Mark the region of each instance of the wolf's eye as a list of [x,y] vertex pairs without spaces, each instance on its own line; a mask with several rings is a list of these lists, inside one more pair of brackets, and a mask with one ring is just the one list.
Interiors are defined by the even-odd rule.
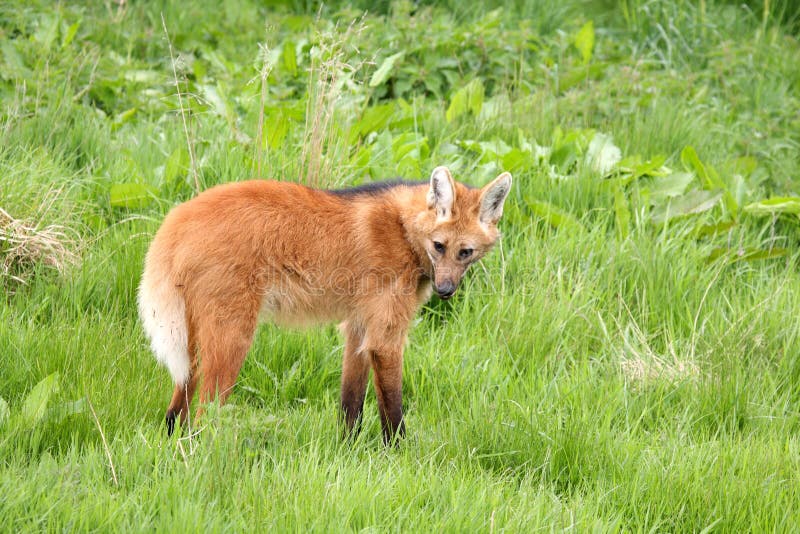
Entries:
[[469,258],[473,253],[473,249],[469,248],[464,248],[466,249],[461,249],[459,252],[459,259],[463,260]]
[[440,242],[434,240],[433,244],[434,248],[438,253],[443,254],[445,251],[445,245]]

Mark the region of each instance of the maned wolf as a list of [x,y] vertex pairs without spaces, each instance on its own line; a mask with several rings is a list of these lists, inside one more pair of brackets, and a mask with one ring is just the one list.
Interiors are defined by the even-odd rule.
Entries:
[[315,190],[293,183],[257,180],[217,186],[174,208],[165,219],[147,253],[138,298],[140,315],[157,359],[168,368],[176,385],[165,417],[169,434],[173,432],[177,415],[183,425],[200,378],[200,406],[216,398],[223,403],[232,390],[260,320],[296,326],[340,320],[345,340],[341,386],[341,404],[348,433],[359,426],[369,371],[371,367],[385,441],[404,433],[401,386],[404,342],[414,313],[435,292],[445,300],[454,294],[467,268],[487,253],[498,238],[497,224],[513,179],[505,172],[480,190],[456,183],[446,167],[437,167],[428,183],[382,183],[336,191]]

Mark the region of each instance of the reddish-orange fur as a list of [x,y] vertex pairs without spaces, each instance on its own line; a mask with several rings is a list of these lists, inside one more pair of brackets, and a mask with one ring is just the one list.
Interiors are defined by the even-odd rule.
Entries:
[[[297,326],[333,321],[341,321],[345,340],[342,376],[342,406],[347,429],[353,429],[360,419],[368,374],[372,368],[384,436],[388,440],[403,429],[401,383],[404,345],[409,325],[417,309],[431,295],[431,281],[435,287],[456,287],[468,265],[487,252],[498,237],[496,226],[511,179],[506,173],[484,189],[471,189],[454,182],[445,168],[436,169],[431,187],[399,185],[374,194],[342,196],[292,183],[268,181],[251,181],[218,186],[175,208],[166,218],[149,249],[140,294],[140,309],[150,336],[169,336],[161,345],[180,346],[184,339],[171,330],[184,327],[174,315],[183,306],[189,370],[185,384],[179,377],[167,414],[185,421],[195,390],[199,385],[201,405],[216,398],[224,402],[234,385],[260,318]],[[475,250],[466,261],[457,255],[466,247]],[[446,243],[447,251],[439,255],[432,242]],[[448,182],[455,199],[448,205]],[[167,354],[163,359],[181,358]]]

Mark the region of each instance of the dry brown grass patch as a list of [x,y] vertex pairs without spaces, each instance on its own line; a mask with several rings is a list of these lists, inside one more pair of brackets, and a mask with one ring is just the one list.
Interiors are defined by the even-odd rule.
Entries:
[[61,273],[69,266],[77,262],[78,256],[75,252],[77,240],[66,227],[54,224],[42,226],[36,223],[15,218],[0,207],[0,278],[5,289],[12,292],[15,285],[28,283],[35,272],[37,266],[42,265]]

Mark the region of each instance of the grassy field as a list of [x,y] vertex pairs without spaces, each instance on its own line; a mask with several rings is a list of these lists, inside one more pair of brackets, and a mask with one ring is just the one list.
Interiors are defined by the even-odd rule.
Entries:
[[[0,531],[246,531],[537,531],[797,531],[800,527],[800,222],[800,19],[792,2],[518,0],[514,2],[365,3],[265,2],[34,2],[0,3]],[[505,169],[515,174],[498,248],[474,269],[452,302],[432,301],[420,314],[409,339],[404,371],[407,438],[398,449],[383,448],[373,392],[368,392],[363,433],[353,445],[342,442],[337,420],[341,340],[334,326],[301,332],[262,326],[228,406],[212,408],[198,435],[167,438],[162,418],[172,390],[169,375],[151,355],[136,315],[135,295],[147,244],[170,207],[215,184],[261,176],[331,187],[394,177],[424,178],[437,165],[448,164],[457,180],[479,185]]]

